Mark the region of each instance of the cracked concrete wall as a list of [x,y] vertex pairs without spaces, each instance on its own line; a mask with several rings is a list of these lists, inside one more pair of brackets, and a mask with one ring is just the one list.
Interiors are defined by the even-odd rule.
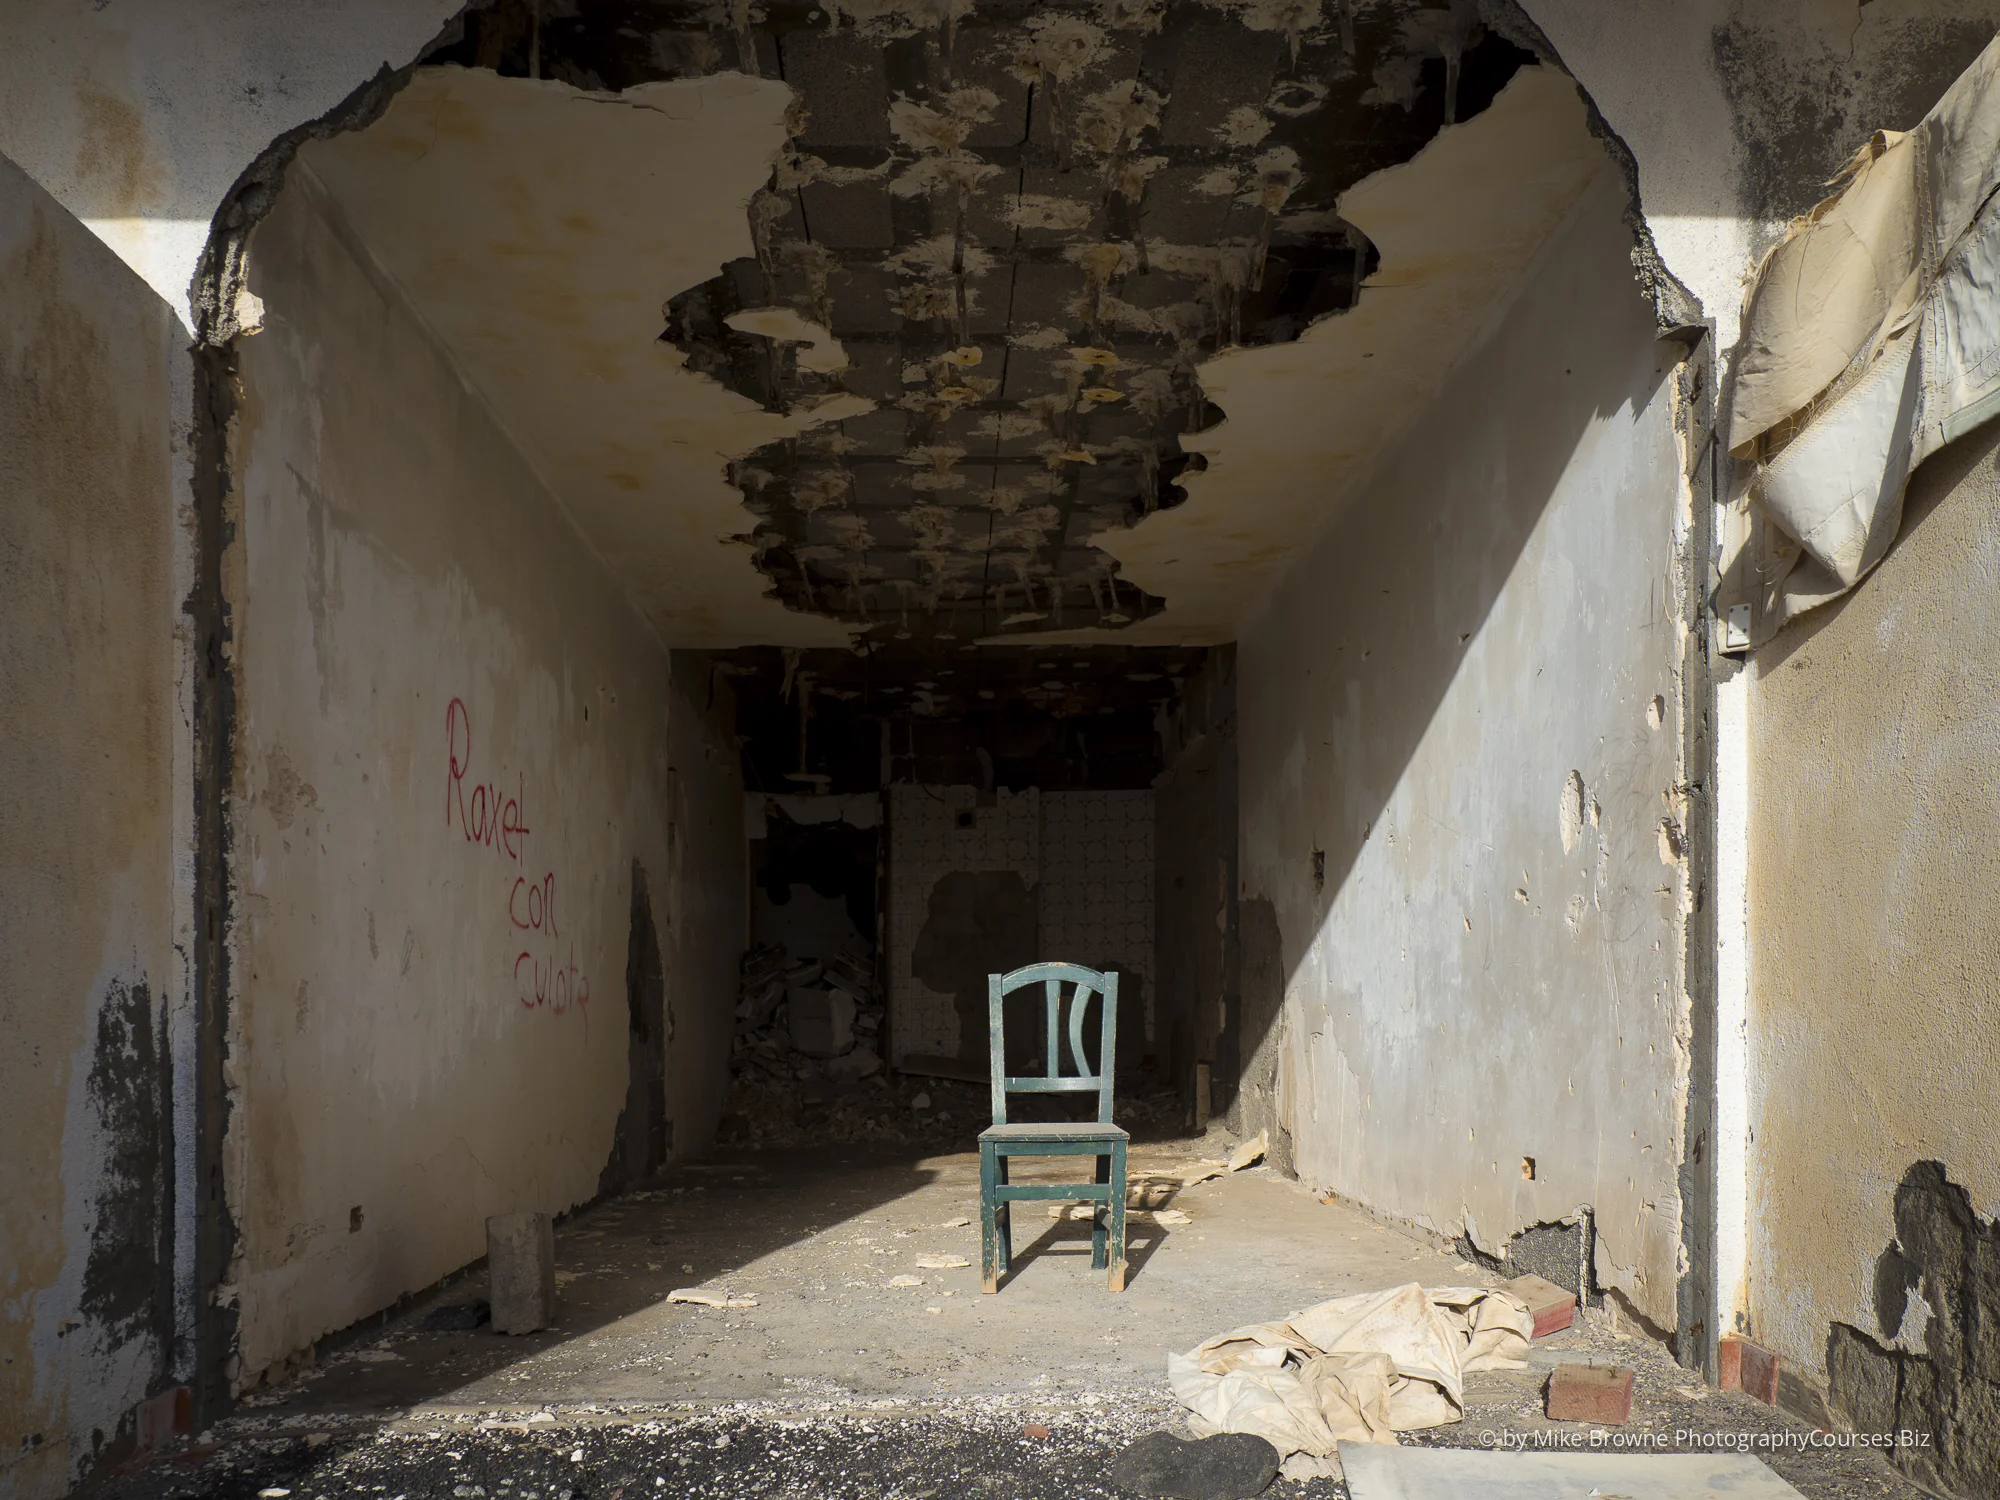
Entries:
[[358,247],[312,173],[298,168],[250,244],[250,288],[265,306],[261,330],[239,339],[240,396],[228,458],[240,511],[224,579],[236,612],[237,796],[232,807],[236,922],[228,1063],[232,1105],[225,1158],[239,1249],[225,1288],[239,1310],[237,1387],[307,1358],[313,1341],[481,1256],[489,1213],[567,1209],[595,1193],[628,1083],[626,977],[633,860],[645,868],[667,969],[669,1116],[680,1144],[705,1139],[717,1101],[697,1079],[725,1070],[733,961],[741,933],[740,783],[702,674],[675,688],[671,660],[399,292]]
[[[1828,1376],[1829,1335],[1843,1326],[1884,1348],[1922,1358],[1949,1350],[1955,1327],[2000,1327],[2000,1278],[1989,1272],[1964,1315],[1882,1271],[1890,1260],[1917,1260],[1930,1247],[1907,1242],[1897,1186],[1918,1162],[1937,1162],[1984,1219],[2000,1214],[2000,1163],[1992,1108],[2000,1083],[2000,819],[1993,770],[2000,748],[2000,432],[1990,426],[1941,451],[1912,477],[1902,541],[1850,597],[1788,625],[1756,658],[1752,673],[1751,923],[1752,1233],[1746,1332],[1816,1380]],[[2000,1359],[1985,1357],[1968,1370],[1990,1407],[2000,1388]],[[1943,1438],[1946,1409],[1918,1409]],[[1988,1460],[2000,1463],[2000,1435],[1989,1430]],[[1972,1495],[1967,1468],[1951,1487]]]
[[[1686,520],[1670,378],[1682,346],[1660,342],[1630,265],[1622,186],[1607,174],[1586,191],[1544,250],[1505,318],[1281,584],[1238,646],[1245,1127],[1271,1122],[1302,1179],[1495,1253],[1520,1229],[1596,1208],[1599,1281],[1657,1327],[1674,1326],[1678,1243],[1680,866],[1662,863],[1662,830],[1676,776],[1674,709],[1681,626],[1672,609]],[[1284,991],[1275,1017],[1257,998],[1273,979]]]
[[170,1004],[185,994],[184,966],[174,950],[176,603],[170,366],[179,355],[171,310],[61,206],[10,162],[0,159],[0,695],[0,993],[0,1427],[0,1492],[28,1500],[63,1494],[101,1452],[130,1431],[132,1407],[162,1383],[171,1357],[165,1025]]

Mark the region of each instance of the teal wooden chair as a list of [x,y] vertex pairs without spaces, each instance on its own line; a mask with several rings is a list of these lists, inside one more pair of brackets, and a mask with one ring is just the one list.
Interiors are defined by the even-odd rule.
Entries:
[[[1011,1203],[1024,1200],[1092,1200],[1099,1204],[1093,1228],[1093,1268],[1109,1270],[1109,1290],[1122,1293],[1125,1285],[1127,1132],[1112,1123],[1115,1059],[1117,976],[1070,964],[1040,963],[989,977],[989,1033],[993,1123],[980,1137],[982,1288],[997,1293],[999,1278],[1011,1267]],[[1033,984],[1043,985],[1046,1008],[1045,1076],[1009,1077],[1005,1064],[1004,1001],[1007,995]],[[1006,1117],[1009,1093],[1071,1093],[1097,1093],[1097,1120],[1077,1123],[1010,1123]],[[1011,1157],[1091,1156],[1095,1161],[1095,1177],[1091,1183],[1010,1184],[1008,1166]],[[1092,1075],[1085,1049],[1085,1018],[1092,995],[1101,996],[1097,1072]],[[1067,998],[1068,1038],[1076,1072],[1067,1075],[1061,1069],[1062,1013]]]

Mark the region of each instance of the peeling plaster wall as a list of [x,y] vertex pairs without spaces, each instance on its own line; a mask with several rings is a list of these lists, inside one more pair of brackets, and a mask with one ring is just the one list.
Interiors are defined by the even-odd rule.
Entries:
[[[989,930],[991,913],[972,900],[938,896],[939,885],[951,876],[1008,875],[1027,893],[1026,912],[1032,919],[1040,865],[1040,792],[1001,790],[985,808],[977,788],[898,785],[888,789],[889,840],[887,933],[890,1046],[895,1061],[914,1055],[978,1057],[986,1039],[984,1024],[967,1025],[985,1015],[984,966],[1018,950],[1025,954],[1008,967],[1036,961],[1037,942],[1008,940],[1029,935]],[[935,923],[934,944],[949,954],[948,930],[973,961],[948,976],[925,965],[933,980],[949,978],[951,989],[934,987],[918,974],[918,950],[926,929]]]
[[[1904,538],[1850,598],[1790,625],[1756,657],[1751,686],[1751,1125],[1749,1333],[1804,1370],[1823,1376],[1830,1325],[1844,1323],[1883,1345],[1923,1352],[1923,1314],[1893,1301],[1880,1264],[1897,1231],[1896,1186],[1916,1162],[1937,1161],[1985,1219],[2000,1213],[2000,1158],[1993,1103],[2000,1095],[2000,804],[1994,771],[2000,748],[2000,431],[1990,425],[1937,455],[1912,478]],[[1983,1320],[2000,1318],[1990,1282]]]
[[170,1356],[166,1019],[186,980],[173,946],[174,730],[177,665],[169,364],[179,355],[171,310],[42,189],[0,158],[0,704],[0,1039],[0,1493],[25,1499],[63,1494],[163,1379]]
[[[1244,997],[1242,1126],[1274,1123],[1302,1178],[1496,1253],[1520,1229],[1596,1208],[1599,1279],[1659,1326],[1673,1327],[1678,1246],[1678,867],[1662,864],[1660,825],[1675,776],[1676,546],[1685,526],[1669,377],[1680,346],[1660,343],[1632,274],[1619,183],[1600,177],[1546,248],[1497,332],[1450,381],[1336,523],[1302,556],[1238,646]],[[1283,1005],[1267,1027],[1253,997],[1265,967],[1283,987]]]
[[238,1386],[308,1349],[312,1341],[482,1255],[487,1214],[569,1208],[595,1192],[628,1084],[626,978],[633,860],[645,868],[667,969],[669,1116],[679,1143],[706,1138],[725,1061],[734,951],[743,929],[739,783],[700,675],[676,691],[663,650],[391,282],[364,258],[310,172],[299,170],[251,243],[250,286],[267,308],[263,330],[240,340],[241,399],[229,456],[242,510],[225,577],[237,616],[238,798],[232,810],[237,917],[229,1058],[233,1106],[225,1155],[239,1250],[229,1278],[240,1316]]
[[986,1060],[986,975],[1046,959],[1120,971],[1119,1053],[1122,1064],[1137,1063],[1155,1037],[1154,798],[1150,790],[1000,792],[986,800],[977,788],[897,785],[889,793],[888,927],[890,1044],[896,1060],[918,1055]]

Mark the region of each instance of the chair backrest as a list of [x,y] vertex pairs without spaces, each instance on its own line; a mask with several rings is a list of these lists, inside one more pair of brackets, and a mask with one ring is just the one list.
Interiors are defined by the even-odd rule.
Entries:
[[[1097,1092],[1099,1123],[1111,1123],[1116,1055],[1115,1045],[1117,976],[1071,964],[1051,962],[1029,965],[1006,974],[989,974],[990,1073],[994,1124],[1007,1123],[1006,1102],[1008,1093]],[[1005,1062],[1003,998],[1014,991],[1038,983],[1043,986],[1046,1008],[1045,1075],[1008,1077]],[[1092,995],[1101,996],[1097,1073],[1090,1073],[1085,1050],[1085,1017]],[[1061,1068],[1062,1012],[1066,997],[1069,1005],[1068,1039],[1076,1071],[1066,1075]],[[1073,986],[1067,998],[1062,991],[1065,984]]]

